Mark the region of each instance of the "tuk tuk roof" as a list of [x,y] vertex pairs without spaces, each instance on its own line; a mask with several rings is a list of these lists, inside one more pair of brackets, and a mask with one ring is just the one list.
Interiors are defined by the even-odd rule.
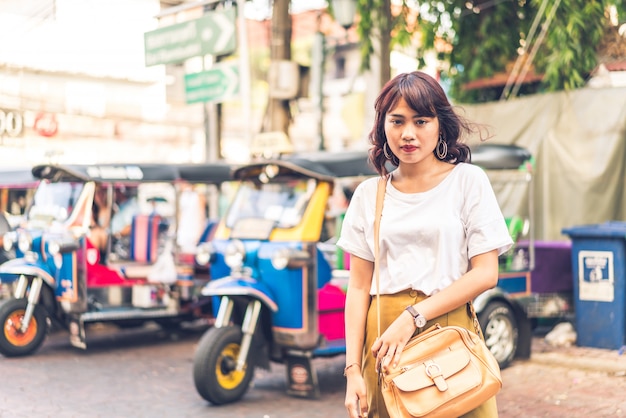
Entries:
[[315,162],[323,166],[336,177],[346,177],[369,176],[377,175],[377,172],[369,161],[369,152],[364,150],[362,151],[352,151],[336,152],[332,153],[328,152],[319,152],[295,154],[292,158],[296,160],[299,159],[305,159],[309,161]]
[[525,162],[531,158],[530,152],[526,149],[515,145],[495,144],[480,144],[478,145],[470,146],[471,152],[471,161],[472,163],[485,169],[498,170],[504,170],[517,169]]
[[223,161],[218,161],[218,162],[199,164],[180,164],[176,166],[178,173],[180,179],[192,183],[198,183],[217,184],[232,180],[233,180],[232,172],[233,170],[233,166]]
[[138,164],[106,164],[84,165],[47,165],[49,164],[35,166],[32,170],[33,176],[39,179],[47,179],[55,181],[86,181],[135,183],[140,182],[171,182],[176,181],[179,177],[177,168],[170,164],[146,163]]
[[276,165],[279,169],[277,176],[286,173],[294,173],[313,178],[330,181],[336,178],[343,177],[371,176],[378,174],[369,163],[368,151],[350,151],[338,153],[327,152],[319,151],[321,152],[303,153],[292,154],[279,159],[260,160],[240,167],[234,171],[233,177],[239,179],[258,176],[264,169],[267,165]]
[[22,188],[35,187],[40,180],[34,176],[33,176],[31,168],[23,167],[17,167],[13,168],[0,168],[0,188]]

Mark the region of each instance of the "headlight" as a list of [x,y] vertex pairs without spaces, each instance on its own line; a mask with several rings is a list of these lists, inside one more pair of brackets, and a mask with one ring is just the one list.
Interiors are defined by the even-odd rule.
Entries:
[[232,240],[226,248],[224,258],[225,263],[232,269],[236,269],[241,268],[245,260],[245,247],[242,241],[238,240]]
[[31,248],[32,240],[32,238],[29,233],[23,232],[19,234],[18,241],[18,247],[21,252],[24,253],[28,252]]
[[276,251],[272,254],[271,262],[273,267],[278,270],[281,270],[287,268],[301,268],[309,264],[311,260],[311,258],[308,252],[302,250],[290,248],[283,248]]
[[17,239],[17,234],[14,230],[9,232],[5,233],[3,237],[3,247],[6,252],[10,251],[13,247]]
[[195,260],[198,265],[205,266],[209,265],[212,262],[215,255],[215,251],[211,243],[204,243],[197,247],[195,256]]

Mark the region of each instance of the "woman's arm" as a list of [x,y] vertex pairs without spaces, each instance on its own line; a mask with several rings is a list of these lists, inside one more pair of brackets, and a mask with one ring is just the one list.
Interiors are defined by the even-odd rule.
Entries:
[[[498,278],[498,250],[493,250],[470,258],[470,270],[446,288],[414,305],[415,310],[428,319],[435,318],[453,310],[472,300],[484,291],[496,286]],[[408,312],[404,311],[384,332],[381,337],[372,347],[372,354],[377,357],[376,363],[385,368],[390,364],[397,365],[404,347],[416,329],[412,317]]]
[[370,303],[370,291],[373,268],[373,263],[351,254],[350,259],[350,276],[346,298],[345,311],[346,343],[346,367],[345,372],[347,383],[345,405],[351,418],[355,418],[367,412],[367,402],[365,381],[361,375],[362,358],[367,314]]

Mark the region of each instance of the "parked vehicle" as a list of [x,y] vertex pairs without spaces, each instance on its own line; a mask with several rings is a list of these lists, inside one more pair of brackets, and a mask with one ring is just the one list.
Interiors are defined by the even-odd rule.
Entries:
[[[328,201],[345,178],[358,181],[376,174],[368,165],[366,152],[347,152],[338,154],[299,155],[257,162],[238,168],[233,174],[241,183],[229,209],[220,221],[211,244],[210,269],[212,278],[201,294],[221,299],[214,324],[202,337],[194,356],[193,376],[196,389],[204,399],[215,405],[237,401],[245,394],[253,378],[255,367],[269,368],[271,362],[286,364],[289,395],[316,398],[319,390],[312,358],[345,354],[344,306],[349,264],[334,247],[342,215],[329,216]],[[530,351],[531,322],[526,301],[532,294],[530,278],[534,261],[533,238],[523,245],[520,241],[530,229],[532,209],[528,187],[517,198],[529,203],[530,213],[514,213],[522,222],[511,216],[508,220],[517,245],[503,257],[501,276],[497,287],[476,299],[475,306],[489,346],[504,368],[527,344]],[[525,186],[529,186],[531,171],[518,169],[526,166],[530,155],[521,148],[484,145],[474,150],[474,162],[504,179],[509,175],[521,175]],[[328,230],[334,231],[334,237],[323,237]],[[330,220],[337,225],[327,229]],[[516,262],[509,260],[511,253]]]
[[515,245],[505,254],[500,257],[500,269],[498,285],[478,296],[474,303],[485,337],[487,345],[498,361],[501,368],[507,367],[514,358],[530,358],[533,329],[542,321],[548,323],[569,319],[573,316],[571,264],[571,245],[566,242],[535,241],[533,230],[535,205],[533,199],[534,191],[532,155],[525,149],[511,145],[483,144],[472,149],[472,162],[484,168],[489,176]]
[[335,268],[337,262],[333,236],[338,229],[336,217],[327,216],[333,191],[340,179],[376,175],[368,165],[366,152],[349,152],[338,154],[322,153],[256,162],[239,168],[233,174],[241,182],[229,209],[218,225],[212,244],[211,280],[202,293],[207,296],[220,297],[219,310],[214,324],[200,340],[194,359],[194,380],[196,388],[202,397],[214,404],[222,404],[238,400],[246,391],[257,367],[269,368],[270,361],[289,364],[290,393],[313,397],[319,390],[311,361],[313,357],[336,355],[345,352],[344,313],[346,271]]
[[0,285],[14,297],[0,302],[0,353],[8,357],[29,355],[36,351],[44,341],[48,328],[48,321],[69,331],[71,344],[86,349],[85,336],[86,325],[97,322],[110,322],[124,327],[141,325],[152,320],[163,326],[179,326],[182,322],[212,317],[211,299],[200,295],[199,290],[207,281],[192,280],[186,275],[179,275],[178,252],[176,240],[179,188],[182,182],[191,182],[190,173],[194,173],[194,182],[217,184],[230,180],[231,166],[222,163],[207,165],[115,164],[89,166],[73,166],[41,165],[33,168],[33,174],[41,180],[27,214],[26,223],[3,237],[5,245],[16,247],[17,258],[0,265]]

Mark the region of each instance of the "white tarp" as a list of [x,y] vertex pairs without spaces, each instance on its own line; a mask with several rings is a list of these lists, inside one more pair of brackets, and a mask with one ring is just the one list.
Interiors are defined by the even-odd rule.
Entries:
[[460,105],[468,119],[486,125],[493,136],[488,143],[513,144],[527,148],[536,159],[533,190],[534,223],[533,227],[535,238],[543,240],[565,240],[569,238],[561,232],[563,228],[581,225],[602,223],[613,220],[626,221],[626,87],[601,89],[587,88],[574,91],[535,95],[502,102],[497,102],[475,105]]

